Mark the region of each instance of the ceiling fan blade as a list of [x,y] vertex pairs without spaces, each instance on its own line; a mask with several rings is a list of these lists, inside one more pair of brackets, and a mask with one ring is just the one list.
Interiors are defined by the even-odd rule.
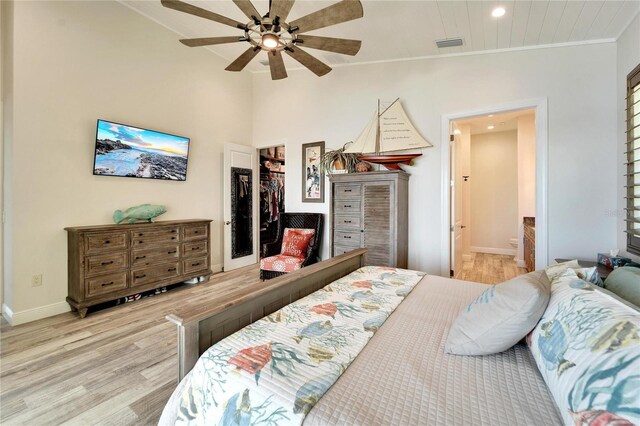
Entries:
[[342,39],[338,38],[304,35],[299,35],[297,38],[298,42],[301,42],[302,46],[306,48],[311,48],[343,54],[354,56],[357,54],[360,49],[362,43],[360,40]]
[[343,0],[338,3],[332,5],[305,16],[289,23],[290,27],[299,27],[298,33],[302,33],[349,21],[363,16],[363,9],[360,0]]
[[190,47],[194,47],[223,44],[244,41],[244,38],[236,36],[231,36],[227,37],[212,37],[202,38],[182,39],[178,40],[185,45]]
[[260,19],[261,16],[254,6],[250,0],[232,0],[236,5],[248,18],[252,20],[255,18]]
[[280,51],[274,51],[276,50],[268,52],[269,62],[271,73],[272,80],[276,80],[283,79],[287,77],[287,75],[282,55],[281,55]]
[[306,67],[318,76],[322,76],[326,74],[332,70],[330,67],[298,47],[294,47],[284,51],[301,64]]
[[161,0],[161,4],[165,7],[200,17],[237,28],[244,29],[246,25],[239,22],[215,13],[190,4],[177,0]]
[[241,55],[226,68],[224,68],[228,71],[239,71],[243,70],[250,61],[257,55],[260,50],[259,48],[251,47]]
[[280,17],[280,21],[286,21],[288,15],[293,5],[295,0],[272,0],[271,7],[270,6],[269,16],[275,19],[276,16]]

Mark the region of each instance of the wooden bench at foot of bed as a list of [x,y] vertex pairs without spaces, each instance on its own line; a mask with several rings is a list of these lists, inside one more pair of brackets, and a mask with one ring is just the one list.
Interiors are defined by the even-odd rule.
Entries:
[[187,309],[179,309],[165,318],[177,325],[178,359],[178,377],[180,381],[192,369],[201,354],[214,344],[244,327],[317,290],[365,265],[366,249],[358,249],[301,269],[297,271],[261,283],[249,291],[245,288],[224,296],[214,303],[209,302],[195,307],[191,306]]

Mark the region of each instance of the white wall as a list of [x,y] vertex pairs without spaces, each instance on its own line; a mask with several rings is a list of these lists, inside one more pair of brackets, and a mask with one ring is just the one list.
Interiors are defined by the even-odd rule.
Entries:
[[518,242],[517,259],[520,267],[524,267],[524,249],[523,240],[524,234],[523,217],[536,217],[536,141],[535,116],[532,114],[518,117],[517,139],[518,153],[518,220]]
[[[616,44],[601,44],[363,65],[337,68],[321,79],[306,70],[289,71],[289,79],[271,82],[268,72],[254,75],[253,141],[257,143],[287,139],[287,211],[312,211],[329,213],[329,197],[324,204],[305,204],[300,202],[300,144],[324,139],[328,148],[336,148],[358,136],[374,111],[377,99],[392,101],[398,96],[418,129],[435,147],[424,150],[414,167],[405,167],[411,174],[409,196],[409,267],[436,274],[440,272],[441,256],[448,255],[440,252],[442,231],[450,219],[442,217],[441,170],[441,149],[448,149],[448,142],[440,140],[441,115],[468,111],[519,100],[548,98],[549,154],[549,257],[594,257],[597,251],[616,242],[616,218],[606,212],[616,207],[616,193],[610,189],[616,184],[616,158],[602,154],[615,149],[616,117]],[[329,251],[326,243],[321,253],[325,259]],[[283,108],[289,116],[282,120]],[[593,203],[593,194],[597,194],[598,201]],[[324,236],[328,243],[328,229]]]
[[[626,169],[623,165],[626,160],[625,152],[626,132],[626,77],[640,62],[640,15],[639,13],[617,41],[617,81],[616,85],[617,107],[617,144],[616,148],[617,156],[617,208],[609,211],[610,216],[617,218],[617,247],[622,255],[632,258],[635,262],[640,262],[640,257],[626,252],[626,235],[623,231],[627,228],[624,220],[626,216],[626,204],[624,186],[627,180],[624,176]],[[605,252],[614,247],[607,247],[603,246],[601,250]]]
[[[18,323],[66,310],[67,276],[66,226],[108,224],[114,210],[146,202],[166,205],[169,211],[160,219],[212,218],[212,264],[221,264],[222,198],[222,143],[229,142],[251,144],[251,120],[246,109],[251,103],[251,75],[223,72],[226,62],[206,50],[186,48],[178,42],[178,36],[116,2],[30,1],[15,3],[13,46],[14,51],[13,82],[11,91],[13,138],[5,152],[11,168],[5,168],[5,177],[12,190],[5,193],[5,204],[10,210],[7,236],[13,269],[5,285],[10,288],[4,301]],[[187,182],[177,182],[94,176],[92,171],[97,117],[191,137]],[[43,274],[43,287],[32,288],[29,283],[33,274]]]
[[518,236],[518,131],[511,131],[484,133],[471,136],[470,162],[471,236],[471,251],[478,252],[515,255],[515,250],[510,244],[510,239]]

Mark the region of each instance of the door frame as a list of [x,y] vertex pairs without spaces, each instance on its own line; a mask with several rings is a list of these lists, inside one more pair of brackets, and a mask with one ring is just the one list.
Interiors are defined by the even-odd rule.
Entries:
[[536,247],[536,269],[544,268],[548,264],[549,256],[548,227],[548,98],[541,98],[517,101],[465,111],[441,115],[441,188],[441,203],[442,207],[441,218],[441,276],[449,277],[451,268],[450,217],[450,184],[451,180],[450,153],[449,147],[451,122],[462,119],[527,109],[535,110],[536,146],[536,225],[535,229]]

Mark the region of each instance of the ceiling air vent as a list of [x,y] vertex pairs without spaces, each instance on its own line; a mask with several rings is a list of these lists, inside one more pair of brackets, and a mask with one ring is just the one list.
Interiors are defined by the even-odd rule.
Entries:
[[269,61],[267,60],[260,60],[259,63],[264,66],[269,66]]
[[450,39],[436,40],[436,44],[438,48],[446,48],[451,47],[462,46],[464,42],[462,38],[448,38]]

